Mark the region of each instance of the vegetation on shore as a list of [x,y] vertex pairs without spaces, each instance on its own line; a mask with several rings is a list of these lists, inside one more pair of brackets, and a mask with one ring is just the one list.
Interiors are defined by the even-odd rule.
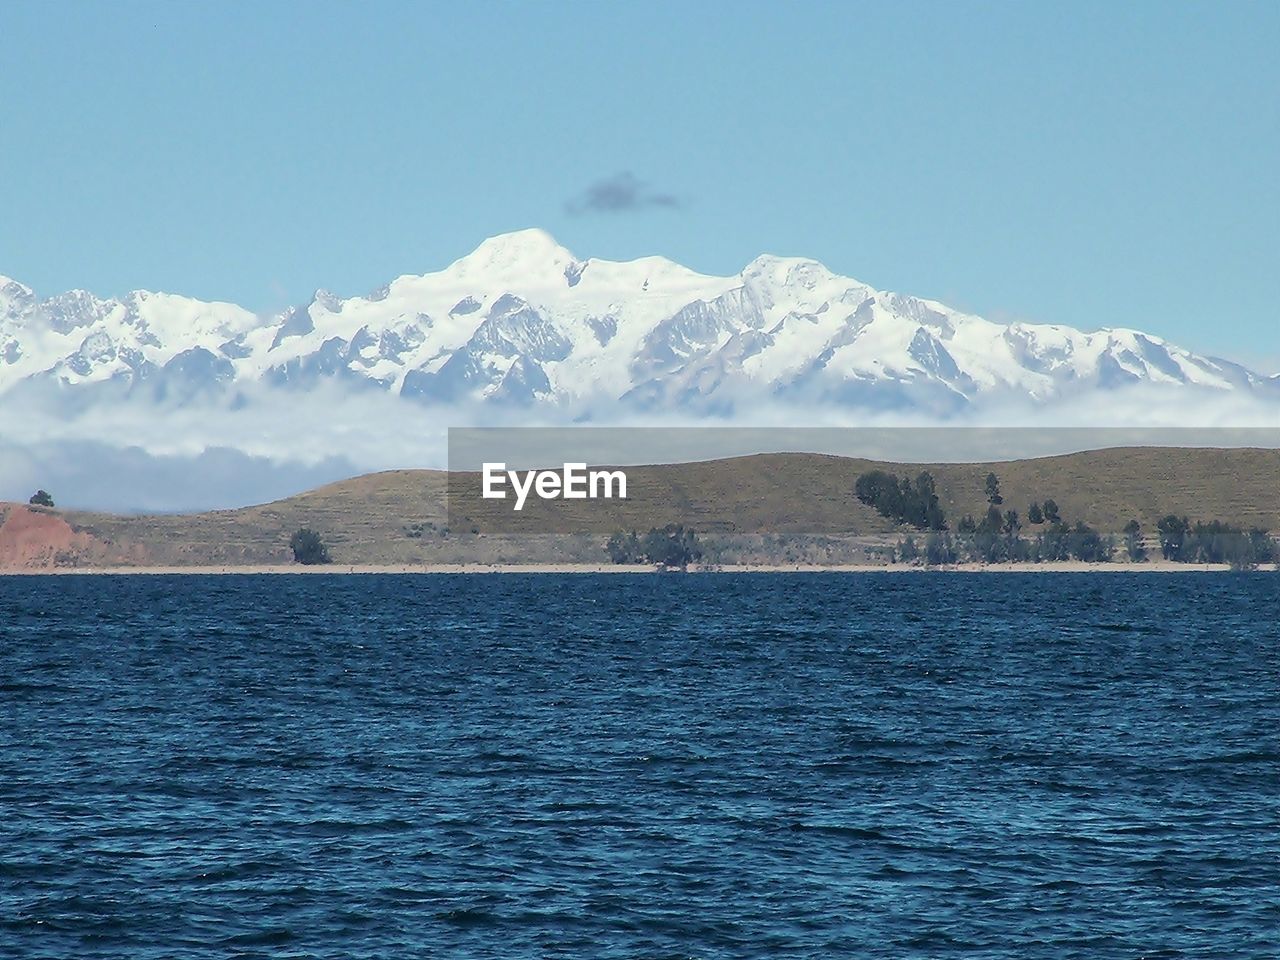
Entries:
[[[929,531],[921,542],[910,533],[901,540],[893,557],[896,561],[934,566],[970,562],[984,563],[1078,561],[1095,564],[1114,560],[1120,550],[1131,563],[1145,562],[1149,553],[1139,520],[1131,519],[1122,530],[1122,540],[1103,534],[1078,518],[1073,525],[1063,520],[1055,500],[1032,501],[1027,510],[1027,523],[1038,529],[1032,537],[1023,536],[1023,523],[1017,510],[999,510],[1004,501],[996,473],[988,473],[983,488],[989,507],[981,521],[967,514],[956,523],[954,534],[938,501],[935,480],[924,471],[914,481],[877,470],[861,474],[854,483],[857,499],[902,524]],[[1190,563],[1226,564],[1239,569],[1255,569],[1259,564],[1275,562],[1280,551],[1266,529],[1244,528],[1220,521],[1190,523],[1190,519],[1169,513],[1157,523],[1161,555],[1165,560]]]
[[641,538],[635,530],[615,532],[607,541],[605,549],[610,561],[615,564],[651,564],[668,569],[687,569],[688,565],[702,559],[703,553],[696,532],[678,524],[671,524],[661,528],[652,528]]
[[[909,464],[793,452],[629,469],[633,496],[602,511],[598,503],[565,502],[572,523],[539,525],[539,512],[516,518],[502,501],[449,502],[449,475],[441,471],[407,470],[359,476],[268,504],[187,514],[113,515],[61,507],[64,491],[56,511],[25,503],[0,506],[0,565],[69,567],[282,565],[295,562],[289,540],[298,529],[316,530],[333,562],[348,565],[608,563],[604,542],[616,530],[643,532],[676,523],[697,532],[702,564],[832,566],[892,563],[906,533],[924,553],[931,533],[949,534],[957,554],[961,518],[974,517],[974,539],[998,552],[1009,536],[989,522],[980,539],[977,530],[995,505],[1004,524],[1011,510],[1019,514],[1017,537],[1034,545],[1044,533],[1043,558],[1076,532],[1079,520],[1112,543],[1112,561],[1212,562],[1230,562],[1231,527],[1265,548],[1254,531],[1280,531],[1280,449],[1129,447],[997,463]],[[910,478],[917,516],[943,511],[941,531],[887,517],[855,496],[855,479],[873,471]],[[1167,515],[1187,520],[1188,535],[1170,540],[1170,559],[1165,561],[1158,526]],[[920,492],[920,473],[933,479],[936,508]],[[948,555],[941,535],[932,553]],[[997,487],[988,493],[986,480],[994,473]]]
[[855,483],[855,494],[858,500],[876,510],[881,516],[922,529],[945,530],[945,515],[938,499],[935,480],[929,472],[921,472],[914,482],[908,477],[899,478],[884,470],[873,470],[859,476]]
[[303,528],[296,531],[290,539],[290,547],[295,562],[305,565],[318,565],[327,564],[331,562],[328,550],[318,533],[308,528]]
[[1187,518],[1170,514],[1160,520],[1158,527],[1161,555],[1167,560],[1192,563],[1227,563],[1234,567],[1255,567],[1260,564],[1275,562],[1277,558],[1277,546],[1267,531],[1259,528],[1246,529],[1219,521],[1191,523]]

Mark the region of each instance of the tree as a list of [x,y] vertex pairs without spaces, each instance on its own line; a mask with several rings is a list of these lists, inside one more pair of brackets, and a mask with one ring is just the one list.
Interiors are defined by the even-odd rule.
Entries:
[[1123,531],[1125,538],[1125,548],[1130,560],[1134,562],[1144,562],[1147,556],[1147,551],[1143,542],[1139,520],[1133,519],[1126,524]]
[[618,531],[611,536],[606,545],[606,549],[611,561],[616,564],[633,564],[642,563],[644,559],[643,553],[639,539],[635,530],[629,531]]
[[1252,528],[1248,535],[1256,560],[1260,563],[1274,563],[1277,558],[1277,546],[1267,530],[1259,528]]
[[1042,524],[1046,519],[1040,505],[1038,502],[1033,502],[1029,507],[1027,515],[1028,522],[1034,525]]
[[996,506],[990,505],[985,519],[978,523],[971,540],[972,546],[971,550],[972,558],[981,562],[994,563],[1008,559],[1007,542],[1004,537],[1004,518]]
[[1078,521],[1068,536],[1068,549],[1071,556],[1085,562],[1104,562],[1110,560],[1113,546],[1095,530],[1082,521]]
[[28,501],[30,505],[46,507],[54,507],[54,501],[51,495],[43,489],[39,489],[36,493],[31,496]]
[[314,531],[308,528],[303,528],[296,531],[291,537],[290,544],[296,562],[306,565],[330,564],[330,558],[328,552],[319,535]]
[[909,535],[901,542],[898,551],[898,560],[905,563],[914,563],[920,556],[920,550],[913,536]]
[[1038,536],[1035,548],[1035,554],[1038,561],[1060,561],[1069,559],[1071,545],[1070,540],[1071,530],[1059,520],[1053,523],[1043,532]]
[[1010,510],[1005,512],[1003,520],[1004,541],[1003,545],[1004,559],[1011,562],[1029,560],[1031,551],[1028,542],[1021,537],[1020,533],[1022,526],[1018,511]]
[[649,563],[668,568],[686,568],[690,563],[702,559],[703,553],[696,532],[681,525],[671,524],[663,528],[652,528],[641,538],[634,530],[626,531],[620,530],[611,535],[606,543],[605,548],[611,562],[618,564],[634,564]]
[[878,513],[899,523],[908,523],[919,529],[945,530],[945,515],[939,503],[934,478],[927,472],[920,473],[914,482],[908,477],[899,478],[882,470],[876,470],[860,475],[855,482],[854,491],[859,501],[875,509]]
[[686,569],[689,564],[701,558],[702,551],[695,532],[680,525],[670,524],[661,529],[651,528],[643,540],[643,554],[648,561],[662,567]]
[[1000,493],[998,477],[992,472],[987,475],[985,483],[985,489],[987,498],[989,503],[997,506],[1003,503],[1003,499]]
[[1219,521],[1213,521],[1208,523],[1198,522],[1191,528],[1185,530],[1180,559],[1207,563],[1226,563],[1237,569],[1253,569],[1260,563],[1271,562],[1274,557],[1274,546],[1266,531],[1256,528],[1248,530]]
[[912,500],[913,512],[907,519],[919,528],[937,531],[945,529],[945,518],[936,493],[936,485],[931,473],[921,472],[917,478]]
[[931,531],[926,539],[924,554],[926,564],[932,566],[953,564],[957,562],[958,556],[950,534],[946,532]]
[[873,508],[880,514],[900,521],[902,517],[903,497],[898,477],[881,470],[874,470],[859,476],[855,482],[855,494],[861,502]]
[[1051,499],[1046,499],[1043,504],[1042,512],[1045,521],[1052,524],[1061,523],[1061,518],[1059,512],[1059,508],[1055,501]]
[[1158,521],[1157,527],[1162,555],[1167,560],[1180,561],[1184,559],[1187,538],[1190,531],[1190,521],[1185,517],[1180,518],[1170,513]]

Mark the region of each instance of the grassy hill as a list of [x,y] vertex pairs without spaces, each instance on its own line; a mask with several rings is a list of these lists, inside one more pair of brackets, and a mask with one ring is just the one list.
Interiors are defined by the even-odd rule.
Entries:
[[[356,477],[266,505],[189,515],[121,516],[81,511],[41,511],[44,525],[65,522],[59,564],[221,565],[290,562],[289,536],[301,526],[318,530],[339,564],[401,564],[479,562],[600,561],[600,535],[622,526],[643,529],[673,521],[692,526],[711,541],[763,543],[779,535],[860,538],[865,543],[897,539],[897,527],[855,499],[852,488],[857,475],[876,468],[913,476],[925,469],[932,473],[949,520],[986,511],[983,483],[989,471],[998,475],[1005,504],[1025,516],[1030,501],[1054,498],[1067,521],[1081,519],[1105,531],[1118,531],[1130,519],[1138,519],[1149,532],[1166,512],[1280,531],[1280,451],[1255,449],[1142,448],[1104,450],[1012,462],[961,464],[892,464],[815,454],[767,454],[698,463],[628,468],[629,499],[604,516],[597,501],[566,504],[580,519],[595,518],[594,532],[568,536],[528,535],[548,528],[544,504],[531,503],[526,512],[513,519],[508,502],[470,499],[449,518],[446,506],[447,475],[439,471],[396,471]],[[5,561],[5,529],[25,507],[9,506],[0,533],[0,565],[15,565],[13,550]],[[24,536],[33,537],[28,515]]]

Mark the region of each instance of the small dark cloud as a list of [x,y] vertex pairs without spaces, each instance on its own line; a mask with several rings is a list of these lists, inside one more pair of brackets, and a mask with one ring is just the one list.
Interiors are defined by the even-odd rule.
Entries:
[[572,215],[595,213],[623,213],[652,208],[679,209],[684,205],[682,200],[674,195],[653,189],[648,183],[635,177],[632,173],[625,171],[593,182],[580,196],[566,202],[566,211]]

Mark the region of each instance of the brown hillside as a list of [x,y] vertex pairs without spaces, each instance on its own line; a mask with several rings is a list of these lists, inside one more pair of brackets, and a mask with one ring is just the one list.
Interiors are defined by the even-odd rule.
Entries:
[[[596,502],[572,504],[581,517],[598,517],[597,534],[623,526],[640,529],[680,521],[710,537],[819,533],[883,539],[897,535],[895,526],[856,500],[851,489],[858,475],[875,467],[913,476],[925,469],[933,474],[949,519],[986,512],[983,484],[988,471],[999,475],[1005,508],[1024,515],[1031,500],[1056,499],[1066,520],[1081,519],[1112,533],[1134,518],[1150,531],[1165,512],[1280,531],[1280,451],[1251,449],[1126,448],[1003,463],[904,465],[811,454],[768,454],[699,463],[627,468],[630,498],[605,517]],[[189,515],[121,516],[80,511],[37,511],[10,505],[0,530],[0,567],[104,564],[215,565],[289,562],[289,534],[303,526],[319,531],[337,564],[477,563],[600,560],[600,536],[513,536],[503,531],[536,531],[548,518],[533,505],[514,528],[508,506],[498,501],[469,501],[448,526],[445,473],[425,470],[388,472],[357,477],[266,505]]]

